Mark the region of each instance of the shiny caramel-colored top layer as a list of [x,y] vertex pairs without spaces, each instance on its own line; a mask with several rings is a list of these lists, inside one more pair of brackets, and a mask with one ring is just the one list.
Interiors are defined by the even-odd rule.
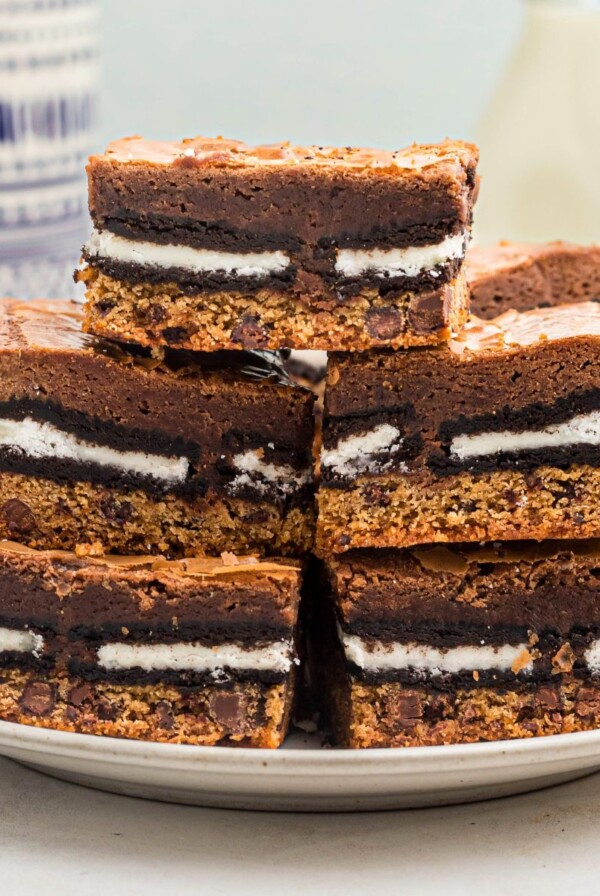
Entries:
[[103,155],[90,157],[91,166],[98,161],[164,166],[183,166],[213,168],[285,168],[350,169],[354,173],[385,174],[389,176],[438,176],[443,172],[456,176],[466,168],[477,164],[479,154],[476,146],[467,142],[446,140],[438,144],[421,145],[415,144],[406,148],[392,151],[353,147],[297,146],[287,143],[268,145],[250,146],[240,141],[226,139],[222,137],[210,138],[200,136],[173,142],[147,141],[137,135],[111,142]]
[[80,555],[74,552],[55,550],[41,551],[16,542],[0,540],[0,556],[15,554],[31,557],[42,561],[57,562],[65,566],[80,569],[84,567],[111,570],[149,572],[163,572],[185,577],[199,577],[203,578],[230,577],[249,573],[254,576],[285,579],[299,574],[303,565],[298,561],[286,559],[262,560],[254,556],[240,556],[227,552],[218,557],[199,557],[176,560],[168,560],[162,556],[146,555],[123,556],[115,555]]
[[345,568],[367,571],[372,576],[385,577],[389,574],[405,570],[412,560],[416,560],[421,568],[429,572],[463,577],[471,568],[482,564],[495,566],[508,564],[516,567],[520,564],[535,564],[541,561],[552,561],[562,557],[579,558],[593,562],[600,558],[600,539],[565,540],[537,541],[526,540],[477,544],[428,545],[397,551],[392,549],[374,550],[354,550],[340,556],[328,558],[327,565],[336,572]]
[[560,305],[547,308],[537,308],[522,312],[510,309],[489,322],[473,317],[459,337],[449,341],[449,349],[457,354],[471,353],[475,354],[508,351],[511,347],[520,348],[542,343],[589,337],[600,337],[600,304],[596,302],[580,302],[582,303]]
[[425,569],[435,572],[453,573],[460,575],[466,573],[470,566],[487,563],[493,564],[508,563],[514,564],[523,563],[535,563],[541,560],[551,560],[566,555],[591,559],[600,558],[600,539],[586,539],[578,541],[572,540],[535,542],[531,541],[481,544],[437,545],[411,549],[410,553]]

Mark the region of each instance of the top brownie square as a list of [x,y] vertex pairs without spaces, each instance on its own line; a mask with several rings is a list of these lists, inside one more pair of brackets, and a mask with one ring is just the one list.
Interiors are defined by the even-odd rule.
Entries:
[[353,351],[379,346],[396,347],[439,343],[461,328],[468,314],[466,289],[461,272],[477,189],[477,149],[469,144],[451,141],[390,152],[354,148],[296,147],[286,144],[252,147],[232,140],[197,138],[175,143],[155,143],[132,137],[111,144],[103,155],[92,157],[88,168],[90,211],[95,229],[83,253],[88,266],[78,275],[87,283],[87,330],[147,345],[165,344],[186,349],[251,348],[309,348]]

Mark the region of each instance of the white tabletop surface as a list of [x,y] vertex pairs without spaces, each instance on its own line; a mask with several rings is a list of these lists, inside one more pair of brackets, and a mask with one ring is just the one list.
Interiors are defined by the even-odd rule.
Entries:
[[10,896],[135,896],[230,896],[282,896],[334,894],[369,896],[375,894],[511,896],[597,893],[600,878],[600,774],[534,794],[460,807],[351,815],[302,815],[249,813],[160,804],[97,792],[54,780],[0,758],[0,893]]

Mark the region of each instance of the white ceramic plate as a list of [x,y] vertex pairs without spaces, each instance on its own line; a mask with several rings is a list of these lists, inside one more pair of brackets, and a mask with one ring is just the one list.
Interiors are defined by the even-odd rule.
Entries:
[[59,778],[106,791],[157,800],[214,807],[288,811],[352,811],[433,806],[486,799],[530,791],[577,778],[600,769],[600,730],[534,739],[479,744],[382,750],[347,751],[317,748],[308,738],[295,737],[280,751],[156,744],[52,731],[0,721],[0,754]]

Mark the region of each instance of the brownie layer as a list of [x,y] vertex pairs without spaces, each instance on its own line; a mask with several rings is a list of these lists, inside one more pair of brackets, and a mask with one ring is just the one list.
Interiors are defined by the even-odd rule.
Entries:
[[573,630],[594,628],[600,620],[600,567],[600,541],[583,539],[575,541],[507,542],[490,545],[457,544],[419,547],[405,550],[352,551],[327,560],[328,578],[344,630],[357,634],[368,634],[383,640],[399,640],[405,633],[428,642],[437,630],[461,635],[475,632],[465,643],[478,643],[482,634],[493,643],[497,632],[525,635],[531,630],[544,630],[564,638]]
[[197,559],[171,562],[159,557],[110,557],[83,558],[67,552],[33,551],[13,542],[0,543],[0,660],[4,667],[40,666],[38,671],[66,672],[86,680],[118,685],[160,684],[182,687],[207,687],[236,682],[285,683],[296,663],[295,635],[298,615],[301,570],[299,563],[260,562],[255,558],[230,555],[220,559]]
[[229,745],[271,748],[280,746],[287,732],[294,694],[293,675],[285,684],[271,685],[248,683],[179,688],[172,685],[122,685],[90,681],[62,672],[39,674],[17,668],[3,671],[0,687],[0,719],[58,730],[167,743],[181,743],[197,745]]
[[521,311],[533,308],[600,299],[600,248],[596,246],[582,246],[561,242],[553,242],[539,245],[503,242],[489,247],[473,247],[468,251],[466,268],[471,294],[472,313],[483,319],[491,319],[511,308]]
[[131,638],[158,639],[178,637],[184,632],[209,644],[219,640],[235,640],[246,642],[290,637],[296,622],[301,567],[297,561],[260,561],[255,558],[225,554],[220,558],[193,558],[171,562],[159,556],[83,556],[61,551],[39,551],[11,542],[0,542],[0,625],[27,625],[70,637],[113,638],[125,626]]
[[336,634],[352,677],[369,682],[430,683],[440,690],[491,686],[542,683],[568,673],[580,678],[600,675],[600,611],[598,607],[600,541],[548,542],[520,542],[483,546],[424,547],[408,551],[352,551],[340,558],[331,558],[327,565],[331,601],[335,616]]
[[6,299],[0,308],[0,372],[0,473],[45,479],[65,487],[75,481],[122,492],[145,491],[151,501],[166,495],[188,503],[200,498],[227,503],[243,502],[277,506],[276,515],[298,507],[309,509],[312,476],[313,394],[292,384],[278,359],[266,353],[222,352],[209,355],[169,349],[156,358],[136,347],[123,347],[85,336],[80,332],[82,317],[79,307],[70,303],[19,303]]
[[380,346],[396,348],[440,343],[461,330],[468,313],[468,296],[462,274],[442,287],[438,282],[429,290],[415,293],[413,284],[402,290],[386,279],[375,288],[360,287],[351,294],[337,289],[331,295],[318,278],[299,278],[286,289],[265,287],[262,282],[249,292],[231,288],[209,295],[199,292],[186,294],[179,283],[131,283],[113,278],[89,266],[80,275],[87,287],[85,329],[100,336],[124,338],[143,345],[168,344],[198,351],[209,351],[218,348],[251,348],[311,347],[326,350],[358,351]]
[[104,155],[92,157],[88,166],[90,210],[95,226],[127,228],[129,236],[148,237],[148,230],[166,242],[176,241],[212,249],[246,251],[296,248],[300,244],[316,245],[333,240],[347,247],[412,245],[437,241],[441,222],[448,233],[457,223],[469,227],[476,180],[477,151],[472,145],[448,141],[435,146],[415,146],[392,153],[361,149],[278,146],[249,147],[237,141],[197,138],[179,143],[151,143],[135,137],[112,143]]

